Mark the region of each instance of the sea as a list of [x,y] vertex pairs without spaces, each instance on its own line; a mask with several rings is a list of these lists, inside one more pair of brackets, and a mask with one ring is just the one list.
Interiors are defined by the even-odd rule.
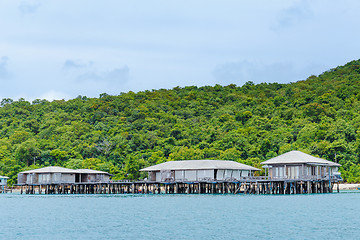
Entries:
[[12,193],[0,194],[0,239],[204,239],[208,240],[213,239],[360,239],[360,191],[344,191],[339,193],[321,194],[287,195],[246,195],[242,194],[186,195],[144,195],[140,194],[132,195],[24,195]]

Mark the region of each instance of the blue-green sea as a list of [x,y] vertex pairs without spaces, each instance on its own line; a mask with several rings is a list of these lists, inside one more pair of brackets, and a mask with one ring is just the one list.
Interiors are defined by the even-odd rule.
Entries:
[[296,195],[158,195],[34,195],[0,194],[0,239],[208,239],[356,239],[360,239],[360,191],[326,194]]

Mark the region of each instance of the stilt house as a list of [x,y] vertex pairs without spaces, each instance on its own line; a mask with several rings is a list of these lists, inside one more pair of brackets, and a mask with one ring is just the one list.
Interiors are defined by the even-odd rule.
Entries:
[[161,182],[182,181],[224,181],[239,180],[243,178],[247,178],[253,176],[254,171],[259,171],[259,169],[243,164],[234,161],[220,160],[187,160],[183,161],[171,161],[148,167],[140,170],[141,171],[148,171],[148,180],[151,181]]
[[75,182],[87,183],[96,182],[109,182],[110,180],[110,176],[112,176],[112,175],[106,172],[102,171],[87,169],[77,169],[76,172],[77,172],[76,175]]
[[341,178],[337,168],[341,166],[340,164],[323,159],[315,157],[300,151],[291,151],[284,154],[278,156],[274,158],[268,160],[260,163],[264,165],[263,168],[268,169],[267,174],[269,179],[276,180],[284,180],[288,179],[299,180],[328,180],[336,178]]
[[8,177],[4,176],[0,176],[0,188],[4,187],[2,186],[7,186],[7,181]]
[[7,181],[8,177],[4,176],[0,176],[0,193],[5,193],[5,190],[7,186]]
[[63,183],[69,184],[73,183],[102,182],[110,182],[109,176],[112,174],[105,172],[87,169],[82,169],[76,170],[59,167],[50,166],[48,167],[20,172],[18,175],[18,184],[25,184],[29,185],[34,184],[65,184]]

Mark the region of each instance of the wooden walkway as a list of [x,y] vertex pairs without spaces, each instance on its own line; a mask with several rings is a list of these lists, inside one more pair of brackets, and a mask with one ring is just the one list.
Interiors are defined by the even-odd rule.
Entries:
[[120,182],[96,183],[76,183],[50,184],[38,185],[40,184],[19,185],[21,193],[30,194],[236,194],[240,193],[247,194],[297,194],[320,193],[329,193],[333,192],[333,185],[337,183],[337,190],[339,193],[339,185],[338,181],[320,180],[271,180],[259,178],[253,178],[240,181],[199,181],[195,182],[181,181],[155,182],[150,181]]

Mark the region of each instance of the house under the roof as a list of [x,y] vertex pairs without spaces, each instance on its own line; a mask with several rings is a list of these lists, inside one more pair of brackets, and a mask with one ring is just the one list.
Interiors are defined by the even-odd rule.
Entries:
[[5,188],[7,185],[7,181],[8,177],[4,176],[0,176],[0,193],[4,193],[5,192]]
[[222,160],[186,160],[184,161],[171,161],[148,167],[140,170],[141,171],[147,171],[149,175],[149,180],[158,182],[175,181],[193,181],[212,180],[216,181],[235,180],[239,180],[246,177],[252,176],[254,171],[259,171],[259,169],[243,164],[234,161]]
[[76,175],[75,182],[87,183],[96,182],[109,182],[110,180],[110,176],[112,176],[112,175],[106,172],[97,170],[87,169],[77,169],[76,172],[77,172]]
[[268,160],[261,163],[265,166],[263,167],[268,169],[268,175],[270,179],[300,179],[304,180],[313,179],[329,179],[335,177],[339,177],[338,168],[340,164],[316,157],[310,155],[299,151],[291,151],[284,154],[278,156],[274,158]]
[[7,179],[9,179],[9,177],[4,176],[0,176],[0,186],[6,186],[7,184]]
[[18,175],[18,184],[51,184],[79,183],[100,182],[109,182],[111,174],[106,172],[88,169],[79,169],[77,170],[60,167],[55,166],[47,167],[20,172]]

